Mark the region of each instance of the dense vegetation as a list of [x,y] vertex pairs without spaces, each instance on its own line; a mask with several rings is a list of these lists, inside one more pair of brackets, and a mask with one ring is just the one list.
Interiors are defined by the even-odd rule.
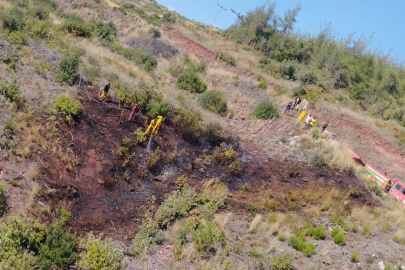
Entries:
[[322,29],[318,35],[310,35],[293,32],[297,14],[301,10],[300,6],[286,12],[282,17],[275,13],[275,3],[267,3],[247,13],[246,20],[241,22],[232,37],[236,42],[249,44],[264,55],[259,64],[261,68],[274,76],[290,80],[298,80],[305,84],[316,86],[327,92],[337,89],[345,89],[351,98],[359,102],[360,108],[369,110],[373,115],[378,115],[385,119],[395,119],[405,126],[405,71],[402,65],[395,62],[387,55],[382,55],[376,51],[367,50],[370,40],[363,38],[355,39],[350,35],[344,39],[338,39],[333,33],[329,26]]

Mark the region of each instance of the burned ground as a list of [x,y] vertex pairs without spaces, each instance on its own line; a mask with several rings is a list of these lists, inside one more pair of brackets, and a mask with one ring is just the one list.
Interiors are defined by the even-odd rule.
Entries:
[[[245,168],[242,174],[236,176],[230,173],[229,164],[219,164],[213,161],[208,161],[203,157],[213,152],[215,147],[202,140],[197,144],[189,144],[177,133],[175,125],[169,120],[165,121],[159,134],[154,137],[151,152],[144,146],[136,145],[133,141],[135,130],[139,128],[146,129],[146,118],[139,114],[132,122],[127,120],[130,111],[120,108],[113,102],[100,102],[96,91],[91,89],[83,89],[79,97],[84,109],[80,120],[70,125],[60,124],[60,137],[66,149],[72,149],[77,156],[77,167],[69,171],[66,170],[66,164],[55,158],[43,157],[43,164],[46,168],[46,177],[49,186],[58,190],[55,194],[46,197],[53,202],[53,208],[65,207],[72,212],[71,228],[80,233],[92,231],[98,233],[102,232],[121,240],[132,239],[137,229],[137,220],[145,217],[154,211],[155,203],[160,204],[167,194],[173,190],[176,178],[183,175],[187,176],[189,184],[198,189],[202,180],[218,177],[229,187],[230,195],[225,202],[237,211],[245,212],[248,205],[252,205],[259,210],[266,208],[258,198],[267,190],[281,201],[286,192],[292,190],[300,192],[316,186],[327,189],[336,188],[344,192],[358,189],[358,196],[349,199],[355,204],[364,205],[375,205],[376,203],[368,193],[363,182],[344,172],[290,162],[271,159],[265,155],[251,154],[246,146],[241,147],[235,142],[227,144],[239,150],[239,155]],[[162,151],[163,160],[157,168],[151,171],[146,166],[151,154],[158,146]],[[244,182],[259,192],[250,193],[241,191],[241,186]],[[288,205],[280,203],[279,211],[286,211]],[[175,150],[179,151],[175,159],[171,158]],[[124,158],[129,160],[124,166]]]

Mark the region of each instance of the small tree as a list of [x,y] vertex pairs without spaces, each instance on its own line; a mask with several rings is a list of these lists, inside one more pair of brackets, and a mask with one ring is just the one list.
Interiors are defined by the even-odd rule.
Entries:
[[261,101],[256,107],[253,112],[253,116],[260,119],[268,119],[274,117],[278,118],[279,117],[279,113],[277,109],[274,105],[270,100],[263,100],[265,101]]
[[222,93],[218,91],[214,90],[205,93],[200,97],[199,101],[200,105],[204,108],[212,111],[221,115],[225,114],[227,110],[227,103]]
[[81,104],[77,101],[73,99],[66,95],[61,95],[63,96],[59,96],[55,102],[55,107],[61,116],[64,117],[67,122],[70,122],[74,116],[78,116],[80,113],[82,109]]
[[61,84],[66,83],[73,85],[73,84],[75,80],[78,75],[78,70],[80,63],[80,57],[76,54],[74,54],[70,56],[64,56],[60,61],[58,69],[55,75],[55,80],[61,83]]
[[5,196],[5,191],[3,186],[0,182],[0,217],[2,217],[7,211],[7,204]]
[[195,92],[198,93],[202,93],[207,90],[207,85],[194,73],[190,72],[186,72],[186,73],[181,74],[177,81],[176,86],[177,87],[184,90],[187,90],[193,93]]

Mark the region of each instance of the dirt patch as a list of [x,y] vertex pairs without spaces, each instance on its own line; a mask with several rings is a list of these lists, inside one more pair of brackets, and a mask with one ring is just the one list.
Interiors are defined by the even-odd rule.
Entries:
[[130,39],[125,42],[125,43],[131,47],[138,49],[140,48],[149,52],[155,56],[160,57],[167,59],[171,58],[179,54],[180,53],[178,49],[177,49],[171,45],[161,41],[157,39],[145,38],[139,38],[135,39]]
[[194,55],[199,58],[205,61],[209,62],[214,60],[214,53],[202,46],[184,36],[177,32],[173,32],[172,41],[182,49],[187,52]]

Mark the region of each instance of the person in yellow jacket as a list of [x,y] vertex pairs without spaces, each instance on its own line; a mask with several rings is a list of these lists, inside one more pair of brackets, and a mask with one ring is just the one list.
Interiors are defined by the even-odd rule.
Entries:
[[104,88],[103,92],[100,98],[105,101],[106,100],[108,96],[108,92],[111,85],[111,83],[108,83]]
[[315,125],[316,121],[316,117],[314,116],[311,121],[310,124],[309,128],[311,128]]
[[148,134],[152,129],[152,133],[155,126],[155,119],[152,119],[150,124],[145,133],[145,135]]

